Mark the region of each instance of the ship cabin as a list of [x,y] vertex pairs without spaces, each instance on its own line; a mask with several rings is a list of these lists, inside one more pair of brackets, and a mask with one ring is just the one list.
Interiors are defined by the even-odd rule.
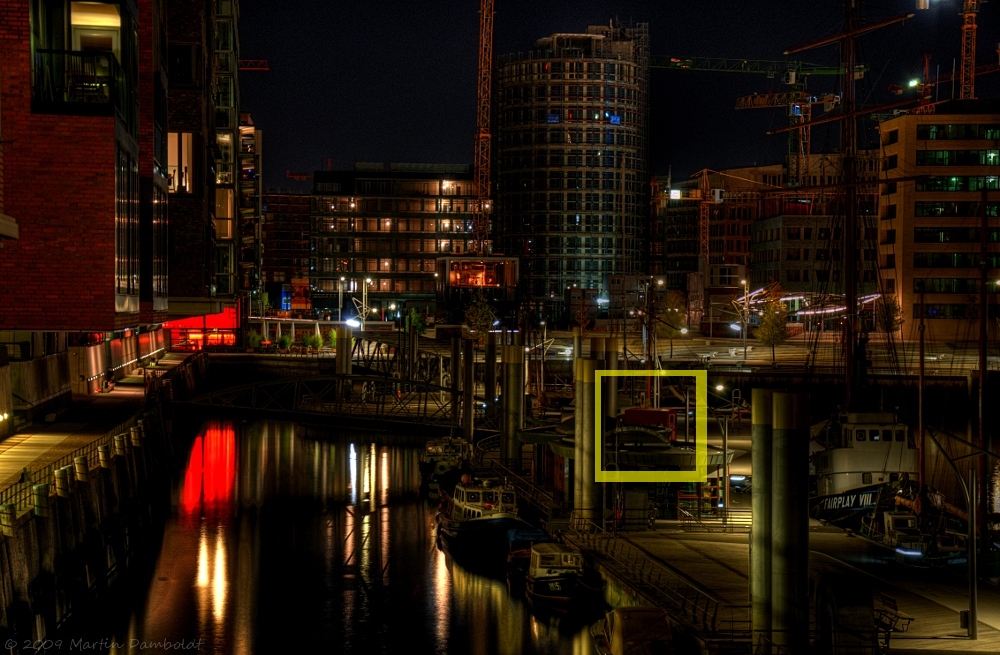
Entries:
[[914,437],[908,426],[897,421],[892,413],[850,413],[840,425],[839,432],[833,432],[827,449],[817,452],[814,461],[818,484],[817,494],[821,496],[839,493],[864,486],[896,482],[904,472],[914,477],[917,470],[917,452]]

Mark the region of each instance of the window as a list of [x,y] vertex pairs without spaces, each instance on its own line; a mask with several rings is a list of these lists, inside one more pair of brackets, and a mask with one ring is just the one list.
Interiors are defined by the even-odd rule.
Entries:
[[865,484],[871,484],[872,482],[872,473],[868,472],[862,474],[862,483]]
[[121,144],[117,144],[117,164],[115,170],[116,191],[115,196],[115,277],[116,295],[135,297],[135,306],[128,304],[129,311],[138,311],[139,277],[139,187],[138,162]]
[[880,435],[878,429],[869,429],[869,441],[875,442],[880,440]]
[[884,145],[889,145],[894,144],[898,142],[898,129],[894,129],[896,130],[891,130],[887,133],[884,141]]
[[892,431],[889,429],[882,429],[882,441],[888,442],[892,442]]
[[169,86],[199,86],[201,81],[201,49],[199,45],[171,43],[168,48],[169,70]]
[[866,441],[866,437],[865,430],[861,429],[857,429],[855,433],[855,441],[862,442]]
[[169,132],[167,142],[168,149],[167,168],[168,193],[193,193],[194,168],[193,155],[193,133],[187,133]]
[[894,169],[898,167],[898,155],[894,154],[887,157],[885,165],[885,170],[890,170]]

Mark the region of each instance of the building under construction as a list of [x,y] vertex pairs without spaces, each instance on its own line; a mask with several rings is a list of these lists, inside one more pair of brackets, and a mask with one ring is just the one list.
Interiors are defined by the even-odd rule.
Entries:
[[646,23],[627,27],[611,25],[589,27],[581,34],[555,34],[537,41],[533,51],[508,55],[499,60],[495,92],[497,189],[495,227],[500,251],[521,259],[520,282],[523,298],[534,303],[542,316],[557,320],[563,314],[565,288],[605,289],[608,276],[642,270],[646,254],[643,239],[649,208],[647,161],[649,37]]

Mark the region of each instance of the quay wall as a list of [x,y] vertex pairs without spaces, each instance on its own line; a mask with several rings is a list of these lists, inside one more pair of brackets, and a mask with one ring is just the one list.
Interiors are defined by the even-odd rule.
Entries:
[[30,479],[0,492],[0,640],[17,644],[12,653],[29,652],[46,640],[58,640],[60,627],[73,617],[85,614],[112,588],[122,581],[143,550],[158,545],[160,511],[169,501],[169,481],[176,457],[172,436],[171,401],[195,392],[208,369],[204,355],[195,355],[155,383],[144,407],[120,426],[86,446],[30,474]]

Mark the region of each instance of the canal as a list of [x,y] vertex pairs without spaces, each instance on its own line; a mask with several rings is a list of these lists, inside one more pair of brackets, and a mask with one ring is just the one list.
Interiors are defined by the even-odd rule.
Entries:
[[391,436],[359,432],[333,432],[320,440],[293,423],[212,421],[177,441],[185,445],[162,532],[162,543],[130,585],[121,587],[104,617],[72,635],[107,653],[122,654],[191,652],[244,655],[295,652],[502,655],[556,654],[589,655],[594,651],[587,623],[598,617],[560,618],[534,616],[524,601],[510,594],[505,579],[468,572],[435,546],[434,502],[419,497],[419,446],[393,445]]

